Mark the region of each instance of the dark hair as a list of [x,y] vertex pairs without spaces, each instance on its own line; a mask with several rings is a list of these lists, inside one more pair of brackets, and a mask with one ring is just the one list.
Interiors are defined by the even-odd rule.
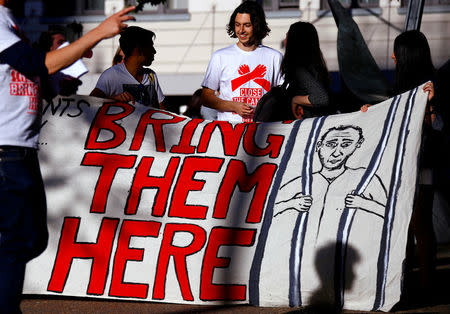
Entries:
[[145,29],[140,27],[134,26],[129,26],[123,31],[120,37],[119,42],[121,48],[126,58],[130,56],[135,48],[142,48],[146,47],[153,46],[153,40],[155,36],[154,32]]
[[265,14],[263,9],[257,2],[253,1],[245,1],[235,9],[230,18],[229,22],[227,26],[227,31],[228,35],[232,38],[237,38],[235,31],[235,19],[238,13],[243,14],[245,13],[250,15],[251,22],[253,27],[253,39],[255,40],[256,44],[260,44],[262,40],[267,36],[270,30],[266,21]]
[[330,80],[328,70],[320,48],[318,34],[313,24],[306,22],[297,22],[291,25],[287,34],[287,39],[284,56],[281,65],[281,70],[284,75],[287,82],[291,81],[295,79],[295,73],[297,68],[302,67],[309,71],[327,90],[329,90],[330,84]]
[[119,46],[116,50],[116,51],[113,57],[112,66],[113,66],[122,62],[123,60],[123,56],[119,53],[122,51],[120,47]]
[[201,100],[202,88],[198,88],[193,94],[187,106],[187,110],[183,113],[184,115],[194,119],[194,118],[198,118],[202,119],[203,118],[201,114],[201,107],[202,105]]
[[41,33],[37,43],[38,48],[45,52],[49,52],[53,44],[53,35],[60,34],[66,37],[66,31],[65,27],[58,25],[50,25],[47,31]]
[[396,60],[395,74],[394,91],[397,94],[402,93],[415,87],[435,77],[435,69],[432,62],[430,50],[427,39],[424,34],[417,30],[411,30],[402,33],[395,38],[394,45],[394,52]]

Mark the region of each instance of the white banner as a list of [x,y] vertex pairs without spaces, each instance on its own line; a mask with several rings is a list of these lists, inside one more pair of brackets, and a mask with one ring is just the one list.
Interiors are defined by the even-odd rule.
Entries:
[[342,304],[346,310],[389,310],[399,299],[408,224],[410,219],[415,188],[418,156],[427,95],[419,88],[371,107],[368,111],[281,123],[232,123],[191,119],[171,113],[123,103],[113,103],[90,97],[56,98],[44,107],[40,157],[47,195],[48,209],[49,242],[47,250],[27,266],[24,293],[197,304],[246,303],[263,306],[302,306],[324,302]]

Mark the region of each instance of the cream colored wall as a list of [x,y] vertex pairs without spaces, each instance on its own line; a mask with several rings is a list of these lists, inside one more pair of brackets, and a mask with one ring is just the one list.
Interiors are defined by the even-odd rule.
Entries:
[[[140,22],[138,15],[137,22],[129,25],[136,25],[153,30],[156,34],[155,47],[157,51],[152,67],[166,84],[165,90],[166,94],[186,93],[199,85],[208,64],[212,51],[233,44],[236,40],[228,37],[225,28],[230,15],[240,0],[189,0],[189,19],[177,21],[162,21]],[[389,27],[374,16],[355,16],[354,20],[358,25],[379,67],[383,69],[393,69],[393,63],[390,58],[394,38],[400,33],[394,29]],[[435,65],[440,67],[450,56],[450,13],[423,14],[421,30],[425,33],[429,41]],[[338,67],[336,47],[337,29],[334,20],[331,16],[320,19],[315,24],[318,31],[322,49],[330,71],[337,71]],[[91,75],[97,76],[101,72],[110,66],[113,55],[118,45],[118,38],[101,42],[94,50],[94,57],[86,62]],[[297,18],[271,18],[269,13],[268,23],[272,31],[268,37],[264,40],[264,44],[281,51],[281,43],[291,23],[296,22]],[[398,1],[381,0],[382,18],[401,29],[404,27],[405,15],[398,14]],[[313,21],[317,19],[319,0],[306,1],[300,0],[300,4],[303,21]],[[176,76],[187,77],[185,81],[186,87],[181,89],[179,80],[170,79]],[[88,31],[95,24],[84,24],[84,30]],[[214,3],[217,10],[212,10]],[[178,86],[172,86],[174,81]]]

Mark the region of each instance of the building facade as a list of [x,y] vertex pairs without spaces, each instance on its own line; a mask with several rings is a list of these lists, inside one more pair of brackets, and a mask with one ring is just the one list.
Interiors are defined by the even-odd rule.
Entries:
[[[168,0],[166,4],[156,6],[146,5],[143,11],[136,14],[136,21],[128,24],[150,29],[156,33],[155,46],[157,52],[152,67],[158,74],[164,93],[169,96],[180,95],[191,95],[200,85],[213,51],[236,42],[227,35],[225,27],[234,8],[240,4],[242,0]],[[72,1],[50,0],[29,0],[23,1],[23,6],[18,5],[21,25],[32,41],[37,40],[41,31],[45,31],[50,24],[66,25],[72,23],[82,26],[82,33],[89,31],[109,15],[123,7],[125,3],[132,4],[134,0],[80,0]],[[327,0],[262,0],[271,32],[263,43],[268,46],[283,51],[282,43],[290,24],[299,20],[313,22],[318,31],[322,50],[330,71],[338,71],[337,53],[336,48],[337,28],[328,6]],[[391,58],[394,38],[404,29],[408,0],[340,0],[347,7],[353,6],[352,14],[361,31],[372,54],[381,69],[391,69],[395,66]],[[427,37],[429,41],[435,66],[439,67],[450,58],[450,0],[426,0],[422,19],[421,30]],[[118,45],[118,37],[104,41],[95,47],[93,58],[83,60],[89,69],[89,73],[82,77],[83,83],[79,90],[79,94],[88,94],[94,87],[100,73],[109,67]]]

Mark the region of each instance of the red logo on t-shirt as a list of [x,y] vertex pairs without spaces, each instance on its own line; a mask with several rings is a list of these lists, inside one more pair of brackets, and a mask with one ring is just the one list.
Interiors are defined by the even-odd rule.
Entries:
[[[263,94],[263,89],[268,92],[270,88],[270,82],[263,77],[266,75],[266,66],[261,64],[255,67],[254,71],[250,71],[249,65],[244,64],[239,66],[238,73],[241,75],[231,81],[232,92],[239,88],[239,97],[233,97],[233,101],[245,103],[254,108],[255,108],[259,100]],[[242,87],[245,83],[252,81],[257,84],[263,88],[246,88]],[[252,116],[247,117],[242,117],[244,122],[252,122]]]
[[231,83],[232,91],[234,91],[241,86],[246,83],[253,80],[257,84],[264,88],[268,92],[270,88],[270,82],[264,78],[266,71],[266,66],[261,64],[258,65],[254,70],[250,72],[249,65],[244,64],[239,67],[238,73],[242,75],[232,80]]
[[10,95],[15,96],[29,96],[29,104],[28,113],[36,114],[38,107],[39,86],[35,83],[27,78],[16,70],[12,70],[11,72]]

